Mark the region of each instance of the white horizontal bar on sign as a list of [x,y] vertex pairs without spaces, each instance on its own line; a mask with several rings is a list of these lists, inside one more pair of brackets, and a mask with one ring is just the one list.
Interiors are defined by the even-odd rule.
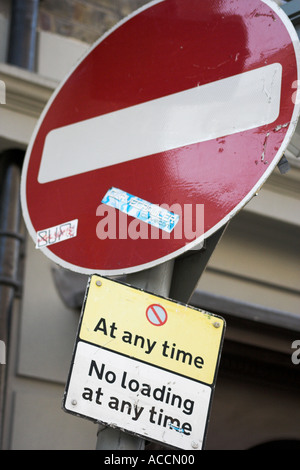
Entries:
[[280,102],[282,67],[278,62],[260,68],[140,104],[52,130],[46,138],[38,179],[41,184],[78,174],[188,145],[213,139],[262,126],[275,121],[279,114]]

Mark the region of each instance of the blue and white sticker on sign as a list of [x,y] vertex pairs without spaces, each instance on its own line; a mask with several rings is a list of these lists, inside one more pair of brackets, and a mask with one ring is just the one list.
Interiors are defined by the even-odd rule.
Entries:
[[122,190],[113,187],[108,190],[101,202],[109,206],[117,209],[124,213],[147,223],[166,232],[171,233],[179,220],[179,215],[157,205],[144,200],[136,196],[134,196]]

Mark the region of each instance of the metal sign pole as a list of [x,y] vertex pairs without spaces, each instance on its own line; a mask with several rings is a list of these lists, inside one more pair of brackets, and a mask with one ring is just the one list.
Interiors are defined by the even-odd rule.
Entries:
[[[172,260],[148,270],[133,274],[127,275],[126,282],[134,287],[136,287],[161,296],[168,297],[172,280],[174,261]],[[145,446],[145,441],[141,438],[110,427],[99,425],[97,437],[96,450],[143,450]]]

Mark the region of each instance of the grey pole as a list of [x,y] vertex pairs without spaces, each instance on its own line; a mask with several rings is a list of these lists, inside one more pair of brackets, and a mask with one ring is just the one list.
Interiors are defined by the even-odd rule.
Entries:
[[[127,275],[126,282],[130,285],[144,290],[151,293],[165,297],[169,296],[170,289],[173,273],[174,261],[172,260],[155,267],[141,272]],[[145,447],[145,443],[144,439],[131,435],[120,430],[100,425],[99,425],[97,437],[96,450],[143,450]]]
[[[4,152],[0,155],[0,338],[8,345],[9,340],[12,305],[16,292],[20,287],[18,279],[20,267],[20,261],[21,245],[24,239],[21,229],[22,222],[19,190],[20,186],[21,170],[24,156],[24,152],[18,149],[12,149]],[[38,15],[39,0],[13,0],[11,7],[10,33],[7,62],[13,65],[34,71],[36,36],[36,31]],[[2,367],[0,371],[0,447],[3,447],[5,398],[6,390],[6,368]]]

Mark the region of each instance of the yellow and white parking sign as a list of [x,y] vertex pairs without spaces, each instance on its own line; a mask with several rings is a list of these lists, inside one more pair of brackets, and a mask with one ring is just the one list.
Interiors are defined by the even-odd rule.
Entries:
[[90,278],[79,326],[71,368],[64,398],[64,410],[107,425],[121,428],[150,440],[161,442],[167,445],[189,450],[202,449],[205,436],[210,405],[214,388],[225,328],[224,318],[152,294],[109,279],[95,275]]

